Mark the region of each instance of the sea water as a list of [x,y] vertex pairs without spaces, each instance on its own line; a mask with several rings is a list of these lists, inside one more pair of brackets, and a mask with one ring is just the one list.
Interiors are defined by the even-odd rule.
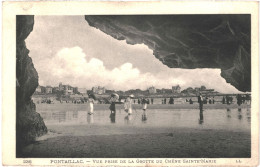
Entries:
[[241,109],[236,108],[232,109],[205,109],[201,115],[199,109],[148,109],[145,113],[142,109],[134,110],[132,115],[128,115],[124,110],[117,110],[116,114],[110,114],[110,111],[106,110],[96,110],[93,115],[89,115],[86,111],[38,111],[43,118],[46,125],[49,130],[57,131],[63,134],[85,135],[122,134],[145,133],[158,133],[169,132],[174,129],[187,128],[197,129],[218,130],[245,131],[250,131],[251,119],[251,112],[250,108],[243,108]]

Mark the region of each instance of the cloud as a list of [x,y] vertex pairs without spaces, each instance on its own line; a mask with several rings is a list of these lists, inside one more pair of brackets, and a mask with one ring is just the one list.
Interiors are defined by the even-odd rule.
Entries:
[[193,70],[181,69],[169,69],[169,71],[162,71],[157,73],[156,75],[148,72],[142,74],[138,68],[134,68],[131,63],[125,63],[110,70],[105,67],[103,61],[96,58],[92,58],[87,56],[80,47],[77,46],[72,48],[63,48],[51,58],[49,62],[45,64],[45,69],[48,69],[48,75],[41,70],[39,72],[40,80],[40,84],[48,84],[54,86],[61,82],[75,86],[82,87],[90,89],[94,86],[104,86],[108,89],[118,90],[141,89],[146,89],[150,86],[154,86],[157,88],[171,88],[171,86],[179,84],[183,88],[188,87],[192,85],[192,87],[204,85],[211,88],[214,88],[220,91],[236,91],[232,86],[228,86],[224,79],[220,77],[220,70],[208,69],[197,69]]
[[53,84],[53,82],[62,82],[68,84],[75,85],[79,87],[83,87],[90,88],[93,86],[105,86],[111,89],[122,90],[135,89],[139,88],[141,89],[145,89],[150,86],[163,86],[167,87],[170,84],[175,84],[183,82],[177,79],[169,78],[157,78],[153,74],[149,73],[140,73],[139,69],[133,67],[132,63],[125,63],[120,66],[110,70],[106,68],[101,60],[94,58],[90,58],[89,61],[87,56],[80,47],[74,47],[72,48],[63,48],[45,65],[45,69],[48,69],[49,73],[46,77],[39,72],[41,82],[42,81],[48,81],[44,84],[48,83]]

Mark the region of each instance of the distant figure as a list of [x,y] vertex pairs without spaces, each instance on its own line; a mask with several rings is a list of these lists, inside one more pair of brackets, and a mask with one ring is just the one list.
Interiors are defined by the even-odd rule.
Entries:
[[[116,108],[115,104],[122,104],[122,102],[118,102],[119,99],[119,95],[115,93],[113,93],[112,95],[111,93],[111,98],[108,100],[112,103],[111,104],[109,108],[111,112],[112,116],[115,116],[116,112]],[[111,114],[110,117],[111,119]]]
[[189,101],[189,104],[193,104],[193,102],[191,98]]
[[224,95],[222,99],[222,104],[225,104],[225,100],[226,102]]
[[166,104],[166,97],[164,100],[164,104]]
[[174,104],[174,100],[173,97],[170,97],[169,104]]
[[250,105],[251,103],[251,96],[248,94],[246,94],[245,101],[246,99],[246,104]]
[[198,101],[200,110],[202,113],[203,109],[203,103],[204,101],[202,96],[201,93],[200,93],[198,97]]
[[144,98],[142,100],[142,105],[143,111],[146,111],[147,107],[147,105],[148,101]]
[[135,105],[135,101],[134,99],[134,103]]
[[226,102],[229,106],[230,102],[230,99],[228,95],[226,97]]
[[88,110],[88,114],[90,114],[90,115],[94,113],[94,99],[90,97],[88,100],[87,104]]
[[203,101],[205,105],[206,104],[208,103],[208,98],[206,96]]
[[116,111],[115,102],[112,102],[109,108],[111,112],[112,113],[116,113]]
[[150,104],[150,99],[147,99],[147,104]]
[[246,96],[242,95],[242,102],[244,105],[245,101],[245,97]]
[[213,100],[212,101],[214,105],[215,101],[214,96],[213,95]]
[[233,102],[233,98],[234,97],[230,96],[230,104],[234,103]]
[[151,98],[151,104],[153,104],[153,98]]
[[162,98],[162,104],[164,104],[164,100]]
[[138,99],[138,104],[140,104],[140,99]]
[[199,124],[202,124],[204,120],[203,117],[203,106],[204,100],[201,93],[200,93],[198,97],[198,101],[200,110],[200,115]]
[[239,107],[242,103],[242,97],[239,93],[237,96],[237,103]]
[[128,97],[127,98],[124,104],[125,111],[129,114],[127,115],[131,115],[132,113],[132,98],[135,96],[131,95]]

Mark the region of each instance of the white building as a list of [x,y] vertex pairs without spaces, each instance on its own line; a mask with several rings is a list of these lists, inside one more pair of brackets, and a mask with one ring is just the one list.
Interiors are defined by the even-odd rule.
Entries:
[[153,86],[148,88],[148,92],[151,94],[155,94],[156,92],[156,88]]
[[78,90],[77,91],[82,94],[86,94],[87,93],[87,89],[85,88],[78,88]]
[[104,94],[106,91],[105,87],[97,86],[99,87],[93,87],[92,89],[93,93],[100,94]]

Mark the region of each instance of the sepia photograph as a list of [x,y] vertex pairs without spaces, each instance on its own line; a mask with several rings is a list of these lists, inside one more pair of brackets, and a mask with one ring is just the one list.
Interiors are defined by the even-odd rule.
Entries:
[[75,16],[17,16],[17,64],[16,68],[17,82],[17,117],[16,128],[17,157],[91,157],[95,158],[174,157],[184,158],[189,157],[204,157],[211,158],[238,157],[249,158],[251,150],[250,124],[251,116],[251,52],[250,15],[235,14],[237,15],[97,15]]
[[15,101],[15,129],[14,133],[15,145],[15,159],[20,159],[23,165],[33,164],[34,159],[49,159],[49,164],[54,165],[116,165],[122,166],[131,163],[154,166],[159,165],[186,165],[199,163],[205,165],[217,164],[217,159],[237,158],[235,163],[245,163],[240,159],[249,159],[256,156],[252,149],[255,144],[255,138],[252,134],[256,135],[251,120],[256,118],[251,114],[259,111],[253,111],[252,104],[259,97],[252,94],[254,82],[252,78],[252,15],[248,13],[215,13],[173,14],[169,13],[143,14],[100,14],[87,14],[15,14]]

